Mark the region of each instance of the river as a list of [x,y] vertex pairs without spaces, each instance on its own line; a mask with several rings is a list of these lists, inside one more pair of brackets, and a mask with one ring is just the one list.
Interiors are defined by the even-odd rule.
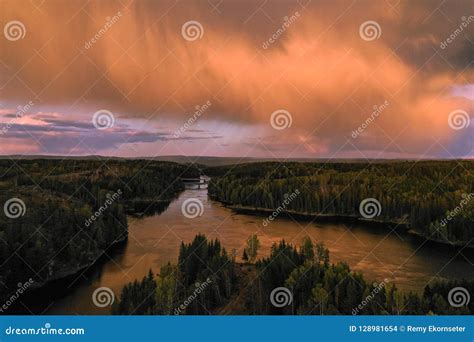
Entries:
[[[382,228],[368,227],[361,225],[297,222],[289,218],[279,218],[265,227],[262,224],[262,217],[238,214],[207,197],[207,189],[192,190],[187,188],[162,214],[141,218],[129,217],[129,238],[127,243],[107,255],[101,263],[79,277],[69,280],[67,285],[61,283],[61,289],[47,291],[43,299],[48,301],[48,307],[40,313],[61,315],[90,314],[108,314],[111,307],[99,308],[92,303],[92,294],[96,288],[105,287],[112,289],[116,298],[125,284],[146,275],[150,267],[156,274],[161,266],[169,262],[176,263],[181,242],[190,242],[197,233],[204,233],[211,239],[218,238],[230,253],[235,247],[239,261],[246,238],[256,232],[261,243],[259,257],[268,255],[272,244],[282,239],[298,245],[304,236],[309,236],[316,242],[322,241],[329,249],[332,262],[345,261],[355,270],[363,272],[366,278],[371,279],[395,281],[399,289],[421,291],[428,282],[435,278],[474,278],[474,252],[467,250],[457,250],[431,243],[426,243],[412,236]],[[189,198],[198,198],[203,204],[203,215],[193,219],[184,217],[181,210],[182,203]]]

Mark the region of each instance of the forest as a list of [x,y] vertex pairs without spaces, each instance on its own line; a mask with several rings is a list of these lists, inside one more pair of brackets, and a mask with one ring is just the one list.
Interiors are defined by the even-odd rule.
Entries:
[[[160,273],[156,280],[151,272],[140,282],[136,281],[125,286],[120,297],[120,301],[113,309],[113,314],[157,314],[168,315],[180,312],[198,315],[205,315],[227,303],[236,289],[236,276],[234,272],[234,263],[232,258],[218,240],[210,241],[203,235],[197,235],[190,244],[181,244],[179,256],[178,265],[168,264],[161,268]],[[187,300],[196,296],[199,300]],[[202,284],[208,284],[202,289]]]
[[213,177],[209,187],[209,197],[235,207],[274,210],[280,206],[290,194],[299,193],[285,208],[286,214],[297,213],[314,217],[333,216],[367,220],[360,212],[361,203],[366,199],[376,199],[380,204],[380,211],[370,220],[408,227],[413,232],[429,239],[455,245],[471,245],[474,237],[474,161],[410,161],[317,163],[272,162],[218,167],[206,171]]
[[[473,303],[457,308],[449,304],[448,293],[453,287],[462,286],[470,292],[474,291],[474,281],[435,281],[426,286],[422,295],[412,292],[406,293],[399,291],[395,285],[386,280],[375,282],[368,282],[361,273],[352,271],[346,263],[331,264],[329,252],[322,243],[315,244],[307,236],[301,243],[301,247],[297,248],[283,241],[273,245],[269,257],[250,262],[237,263],[233,255],[229,256],[218,240],[210,241],[203,235],[197,235],[192,243],[181,247],[177,266],[169,264],[161,268],[160,273],[155,276],[151,271],[144,279],[128,284],[123,288],[118,303],[114,304],[112,313],[118,315],[220,315],[225,314],[244,315],[466,315],[474,313]],[[250,237],[243,253],[250,254],[256,251],[255,238]],[[274,290],[282,290],[278,296],[273,296]],[[205,288],[201,285],[206,282],[210,283]]]
[[26,282],[30,278],[34,281],[32,288],[43,285],[49,281],[73,274],[91,265],[110,247],[127,239],[127,214],[142,214],[148,209],[154,210],[165,205],[185,188],[179,177],[187,176],[192,177],[200,173],[192,166],[173,163],[144,160],[96,160],[53,159],[29,160],[0,160],[0,202],[4,211],[0,217],[0,285],[0,299],[17,290],[17,284]]
[[[463,246],[472,245],[474,208],[473,179],[474,161],[412,161],[315,163],[271,162],[212,167],[148,160],[96,159],[61,159],[0,160],[0,201],[4,213],[0,217],[0,298],[5,298],[17,289],[20,284],[32,279],[34,288],[90,267],[111,247],[126,240],[128,234],[127,215],[152,215],[160,212],[186,188],[181,178],[194,178],[204,174],[211,176],[208,192],[210,198],[236,209],[242,208],[260,212],[274,211],[279,214],[308,216],[311,220],[326,217],[346,218],[405,227],[425,238]],[[400,292],[392,282],[385,280],[366,280],[363,274],[352,271],[345,262],[331,264],[329,252],[323,244],[305,238],[298,247],[284,241],[274,244],[268,257],[258,258],[259,241],[256,236],[250,236],[240,258],[235,250],[228,252],[219,240],[209,240],[199,233],[190,244],[181,243],[177,263],[164,265],[156,275],[150,270],[148,275],[125,286],[112,309],[113,314],[183,315],[248,314],[330,315],[335,314],[473,314],[472,305],[455,308],[449,304],[448,293],[453,287],[461,286],[474,293],[474,283],[470,281],[435,281],[426,286],[423,293]],[[368,197],[380,202],[380,209],[373,218],[368,218],[361,214],[360,205]],[[276,305],[270,299],[277,288],[287,289],[282,298],[291,294],[289,305]]]

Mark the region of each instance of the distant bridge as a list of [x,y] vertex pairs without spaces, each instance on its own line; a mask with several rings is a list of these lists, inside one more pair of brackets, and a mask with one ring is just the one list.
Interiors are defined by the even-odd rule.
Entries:
[[184,182],[189,182],[203,184],[208,184],[209,182],[209,178],[179,178]]
[[210,178],[206,176],[202,176],[198,178],[188,178],[182,177],[180,178],[185,184],[197,186],[199,190],[202,186],[206,185],[207,186],[209,184]]

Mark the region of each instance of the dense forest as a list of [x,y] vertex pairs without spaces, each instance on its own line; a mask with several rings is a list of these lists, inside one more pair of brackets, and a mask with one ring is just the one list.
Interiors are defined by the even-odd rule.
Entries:
[[165,315],[186,313],[188,314],[205,315],[227,303],[236,289],[236,277],[234,273],[234,262],[218,240],[210,241],[203,235],[198,235],[189,245],[182,244],[180,248],[178,266],[169,264],[161,268],[160,273],[155,281],[151,272],[140,282],[136,281],[124,287],[118,304],[112,311],[116,314],[161,314]]
[[0,285],[0,299],[16,291],[18,283],[25,283],[30,277],[34,281],[33,287],[78,271],[94,262],[107,248],[127,238],[127,224],[126,213],[142,213],[148,209],[154,210],[166,204],[185,187],[178,177],[197,176],[199,171],[193,166],[173,163],[142,160],[103,160],[98,158],[94,160],[55,159],[45,160],[0,160],[0,200],[3,210],[0,220]]
[[[191,244],[181,246],[178,265],[167,264],[156,277],[151,273],[141,281],[136,281],[124,287],[119,300],[113,307],[112,312],[119,315],[138,314],[154,315],[239,314],[268,315],[282,314],[291,315],[423,315],[428,314],[449,315],[474,314],[474,306],[471,301],[467,306],[455,307],[449,304],[449,291],[457,286],[462,286],[471,293],[474,291],[474,281],[433,282],[426,286],[423,295],[401,292],[388,279],[380,282],[368,282],[361,273],[352,271],[346,263],[331,264],[328,250],[320,243],[315,245],[308,237],[304,238],[299,249],[283,241],[273,246],[269,257],[258,260],[254,263],[237,264],[234,258],[228,256],[225,250],[217,240],[209,241],[202,235],[198,235]],[[253,248],[250,244],[243,253]],[[274,290],[281,291],[276,296]]]
[[[429,239],[460,245],[471,244],[474,237],[474,161],[396,161],[372,163],[259,163],[211,168],[207,172],[213,176],[209,188],[210,198],[238,207],[274,210],[285,202],[284,210],[287,214],[296,213],[315,217],[329,215],[363,219],[359,208],[363,200],[372,198],[380,202],[380,210],[372,220],[393,223],[410,227],[415,232]],[[296,190],[298,194],[290,201],[285,199]]]
[[[4,208],[0,220],[0,299],[9,296],[22,284],[32,279],[34,287],[79,271],[92,265],[108,248],[128,238],[127,215],[150,215],[163,210],[184,188],[183,178],[194,178],[204,173],[212,177],[209,187],[209,196],[234,208],[290,215],[302,215],[314,220],[324,216],[368,220],[406,227],[429,239],[464,245],[472,244],[474,209],[474,161],[441,161],[366,163],[261,163],[213,167],[146,160],[97,159],[60,159],[0,160],[0,204]],[[315,244],[307,237],[298,248],[283,241],[273,246],[268,257],[258,259],[259,242],[256,236],[250,236],[241,258],[244,263],[236,263],[236,251],[229,253],[218,240],[209,241],[204,235],[198,235],[191,243],[181,245],[177,264],[166,264],[156,275],[151,272],[145,277],[125,286],[112,311],[116,314],[200,315],[221,314],[473,314],[472,304],[456,308],[449,304],[448,293],[454,287],[461,286],[473,293],[474,283],[470,281],[431,282],[421,294],[400,292],[390,280],[375,282],[366,280],[362,274],[351,270],[346,263],[331,264],[328,250],[321,243]],[[360,204],[371,197],[380,203],[380,211],[370,219],[360,214]],[[270,299],[278,288],[287,289],[279,298],[292,297],[288,305],[276,305]]]

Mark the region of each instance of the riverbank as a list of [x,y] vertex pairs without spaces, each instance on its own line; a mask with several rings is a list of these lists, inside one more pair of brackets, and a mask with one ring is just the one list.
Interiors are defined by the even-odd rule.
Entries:
[[[342,224],[320,223],[317,229],[302,229],[302,223],[291,220],[276,220],[266,227],[261,227],[262,221],[265,217],[253,215],[237,215],[234,211],[218,202],[210,200],[205,189],[184,191],[168,207],[162,214],[137,218],[128,215],[129,238],[123,247],[118,246],[88,269],[67,279],[58,281],[31,295],[22,295],[21,300],[34,314],[63,315],[109,315],[110,307],[102,308],[95,306],[92,300],[92,296],[95,290],[101,287],[111,288],[117,299],[125,285],[147,275],[150,268],[154,274],[159,273],[160,268],[178,259],[181,242],[188,243],[199,233],[206,235],[210,239],[217,238],[224,242],[229,254],[235,249],[237,262],[241,260],[242,248],[250,235],[257,233],[261,244],[258,254],[260,259],[270,256],[273,243],[283,240],[297,245],[305,235],[310,237],[314,243],[323,242],[329,249],[334,262],[344,261],[355,270],[364,273],[368,279],[392,279],[394,269],[398,274],[393,280],[401,290],[421,293],[425,285],[434,277],[448,279],[460,279],[474,276],[469,260],[474,260],[474,254],[470,251],[462,252],[468,259],[457,257],[458,253],[453,248],[440,248],[436,245],[420,243],[415,237],[399,234],[389,234],[382,229],[369,227],[363,222],[352,225],[350,231]],[[200,200],[203,205],[203,215],[194,219],[188,219],[182,215],[182,204],[191,198]],[[21,305],[22,314],[31,314]],[[14,314],[9,308],[8,313]],[[444,267],[449,263],[450,267]]]
[[[25,293],[30,296],[35,296],[43,291],[49,292],[47,289],[54,288],[61,292],[63,283],[74,282],[80,275],[97,266],[109,254],[113,253],[112,251],[116,250],[127,243],[128,237],[128,217],[127,219],[127,231],[110,244],[107,249],[101,251],[88,262],[82,265],[70,266],[56,272],[53,276],[41,281],[34,279],[31,285]],[[179,197],[184,190],[184,188],[180,191],[175,193],[171,199],[163,200],[157,200],[152,198],[128,200],[123,202],[125,212],[131,217],[142,218],[149,216],[158,215],[165,211],[173,200]],[[8,300],[15,292],[16,290],[1,297],[0,300],[4,302]],[[16,310],[13,308],[9,312]]]
[[[285,217],[289,217],[300,220],[330,223],[361,223],[372,226],[381,227],[399,230],[406,232],[410,229],[408,223],[403,221],[387,221],[361,218],[357,216],[326,214],[320,214],[304,212],[300,212],[293,210],[285,210],[279,212],[279,216]],[[235,205],[218,201],[223,204],[228,208],[238,213],[256,215],[264,217],[270,216],[275,210],[266,208],[239,206],[241,205]]]
[[[388,221],[362,218],[357,216],[309,213],[305,212],[300,212],[292,210],[284,210],[279,213],[279,216],[285,217],[289,217],[300,220],[330,223],[362,223],[369,226],[393,229],[415,236],[422,240],[456,248],[467,248],[474,249],[474,243],[470,243],[463,241],[451,241],[433,238],[422,233],[410,227],[409,223],[402,221]],[[254,215],[265,217],[272,215],[275,211],[271,209],[258,207],[256,208],[237,205],[221,202],[215,199],[213,199],[223,204],[228,208],[238,213]]]
[[[106,249],[101,251],[95,258],[86,264],[81,265],[76,267],[57,272],[55,276],[48,279],[42,282],[35,281],[30,288],[33,291],[49,286],[49,284],[55,282],[68,278],[76,276],[84,272],[88,269],[95,266],[104,256],[107,252],[116,248],[126,243],[128,236],[128,227],[125,235],[117,239]],[[175,199],[182,193],[178,191],[172,199],[166,200],[162,200],[144,199],[127,201],[123,204],[127,215],[134,217],[142,218],[146,216],[150,216],[159,214],[165,211],[173,199]]]
[[423,234],[420,232],[413,229],[408,229],[407,233],[423,240],[442,245],[447,245],[456,248],[460,248],[464,249],[465,248],[474,249],[474,243],[470,243],[461,241],[452,241],[444,240],[428,237]]
[[82,265],[60,271],[55,274],[55,276],[51,277],[44,281],[40,282],[34,280],[34,283],[30,287],[32,291],[34,291],[50,285],[51,283],[59,281],[63,279],[76,276],[85,271],[89,268],[93,267],[104,257],[107,252],[120,246],[124,244],[128,239],[128,234],[124,234],[126,235],[116,240],[106,249],[101,251],[100,254],[87,263]]
[[136,199],[127,201],[124,203],[124,207],[126,214],[135,217],[142,217],[149,216],[157,214],[164,212],[171,202],[171,201],[179,196],[178,192],[173,199],[166,200],[144,199]]
[[[80,278],[79,277],[100,264],[106,262],[106,256],[115,253],[115,251],[126,245],[128,238],[128,233],[124,236],[114,241],[107,249],[103,251],[89,263],[60,271],[54,276],[42,281],[33,280],[31,284],[21,297],[21,302],[16,300],[11,301],[12,303],[5,311],[0,314],[17,314],[32,313],[30,312],[24,312],[25,308],[21,303],[24,301],[29,302],[28,298],[32,298],[33,301],[42,307],[46,307],[51,304],[44,295],[45,292],[49,294],[52,290],[58,298],[66,294],[71,285]],[[0,299],[1,301],[6,303],[16,294],[13,292]],[[44,304],[41,300],[45,300]]]

